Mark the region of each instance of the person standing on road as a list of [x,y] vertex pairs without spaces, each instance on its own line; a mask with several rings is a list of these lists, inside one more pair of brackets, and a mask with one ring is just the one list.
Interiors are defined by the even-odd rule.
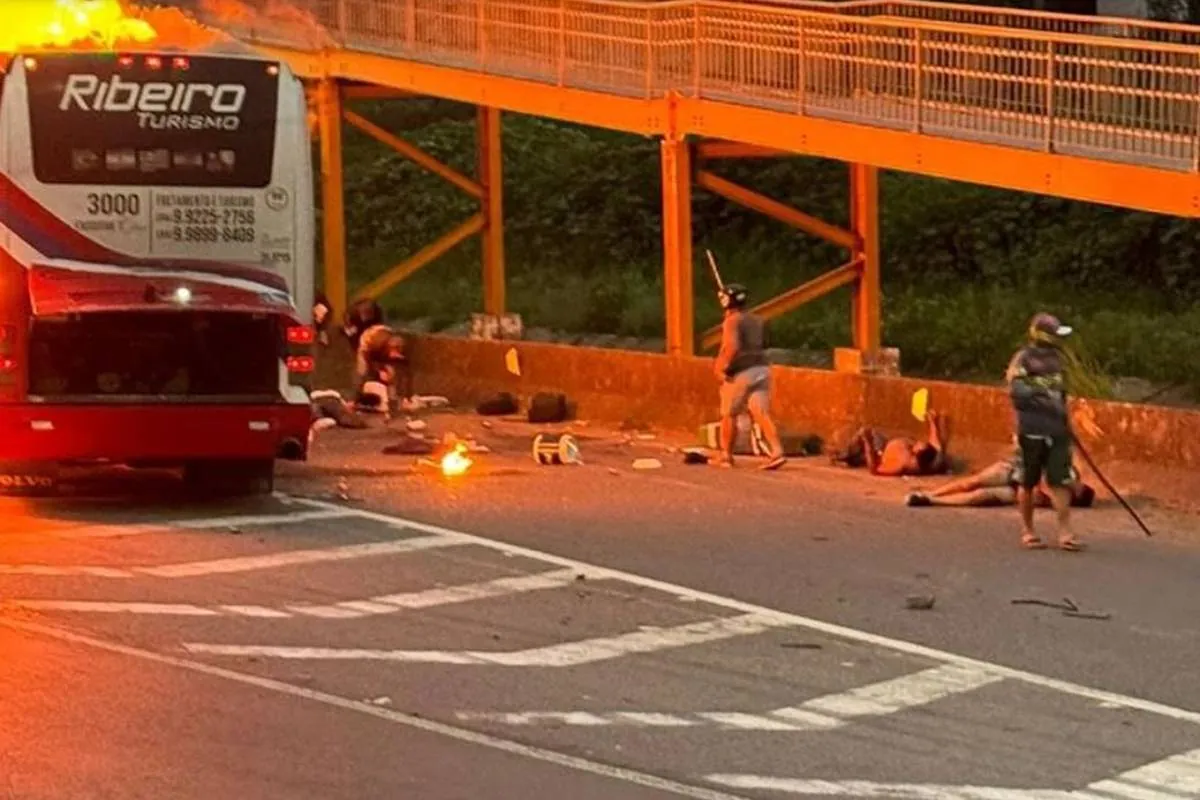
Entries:
[[1028,332],[1029,342],[1013,356],[1005,374],[1015,414],[1020,455],[1017,473],[1018,501],[1022,523],[1022,546],[1031,549],[1043,549],[1045,545],[1034,530],[1035,489],[1044,481],[1057,515],[1059,548],[1076,552],[1084,547],[1070,529],[1070,520],[1073,444],[1061,346],[1064,339],[1072,334],[1072,329],[1050,313],[1039,313],[1031,321]]
[[765,326],[762,319],[745,311],[748,293],[744,286],[729,283],[719,291],[718,297],[724,311],[721,346],[714,364],[714,372],[721,384],[720,395],[721,414],[720,435],[722,452],[718,465],[732,468],[734,443],[737,419],[747,412],[763,433],[772,454],[762,469],[777,469],[786,463],[778,431],[769,413],[770,374],[765,352]]

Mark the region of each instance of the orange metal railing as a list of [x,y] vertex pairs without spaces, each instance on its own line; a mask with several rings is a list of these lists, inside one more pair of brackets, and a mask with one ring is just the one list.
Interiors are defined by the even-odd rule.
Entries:
[[338,48],[625,96],[660,97],[666,93],[939,136],[1195,172],[1200,154],[1200,30],[1174,25],[894,0],[843,3],[617,2],[602,0],[300,0],[287,6],[274,0],[252,0],[253,13],[236,20],[207,18],[251,42],[309,50]]

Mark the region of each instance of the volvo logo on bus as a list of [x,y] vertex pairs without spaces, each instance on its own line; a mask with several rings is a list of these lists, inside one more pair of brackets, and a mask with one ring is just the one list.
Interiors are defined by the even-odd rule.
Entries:
[[93,74],[70,74],[66,80],[59,102],[59,111],[77,110],[107,113],[132,113],[137,115],[139,128],[159,130],[210,130],[237,131],[240,126],[240,115],[248,92],[243,84],[143,82],[124,80],[116,74],[104,82]]

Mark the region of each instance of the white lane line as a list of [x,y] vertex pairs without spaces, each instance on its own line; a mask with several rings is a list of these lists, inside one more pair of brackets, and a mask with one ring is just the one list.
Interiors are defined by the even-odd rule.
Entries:
[[443,605],[564,587],[574,582],[577,574],[574,570],[556,570],[547,573],[506,577],[478,583],[432,589],[409,593],[385,595],[368,600],[350,601],[326,606],[288,605],[286,610],[258,605],[216,605],[212,607],[144,602],[125,602],[19,599],[4,600],[10,605],[44,611],[64,611],[84,613],[126,613],[152,615],[233,616],[256,618],[285,619],[299,615],[330,619],[356,619],[372,615],[391,614],[413,609],[425,609]]
[[187,616],[217,616],[218,612],[199,606],[184,604],[88,601],[52,600],[16,600],[9,603],[32,610],[98,613],[128,613],[148,615]]
[[132,578],[140,576],[174,579],[243,572],[306,564],[339,561],[398,554],[428,549],[461,545],[462,541],[452,536],[433,535],[402,539],[317,549],[281,551],[258,556],[244,556],[166,565],[117,568],[93,566],[61,566],[32,564],[18,565],[0,565],[0,575],[27,575],[61,577]]
[[198,530],[226,527],[257,527],[287,523],[297,523],[311,521],[347,518],[357,516],[353,509],[336,508],[279,514],[245,515],[234,515],[222,517],[177,520],[166,523],[169,527]]
[[191,660],[163,655],[146,650],[110,642],[44,625],[0,617],[0,625],[18,630],[181,669],[292,697],[320,703],[329,707],[373,717],[409,728],[439,735],[458,741],[621,782],[697,800],[747,800],[747,798],[704,786],[695,786],[634,770],[606,764],[520,743],[408,714],[392,709],[274,680]]
[[707,776],[708,781],[731,788],[747,790],[763,790],[796,795],[817,796],[849,796],[867,798],[889,798],[901,800],[1112,800],[1119,798],[1130,800],[1186,800],[1200,796],[1200,749],[1179,754],[1126,772],[1113,778],[1096,781],[1078,790],[1007,788],[963,785],[911,784],[848,780],[844,781],[809,780],[750,775],[716,774]]
[[[358,510],[357,514],[365,519],[398,524],[415,531],[457,537],[461,543],[485,547],[499,552],[593,573],[600,579],[614,580],[731,610],[777,620],[782,624],[812,630],[845,640],[879,647],[904,654],[986,671],[1000,677],[1113,706],[1136,710],[1200,726],[1200,711],[1182,708],[1084,685],[945,651],[930,647],[759,605],[619,570],[599,567],[588,563],[429,524],[374,512]],[[303,498],[293,498],[297,503],[316,508],[338,508],[331,503]]]
[[222,656],[272,658],[288,660],[371,660],[392,662],[563,668],[589,664],[634,654],[642,654],[712,642],[739,636],[755,634],[783,626],[780,622],[759,618],[755,614],[704,621],[665,629],[649,629],[613,636],[510,652],[376,650],[367,649],[209,644],[205,643],[185,643],[184,647],[189,653]]
[[459,545],[460,541],[453,537],[438,535],[432,535],[406,539],[341,546],[332,548],[283,551],[257,556],[236,557],[163,566],[130,568],[135,574],[172,579],[235,573],[290,566],[357,559]]
[[166,535],[179,530],[203,530],[225,527],[251,527],[353,517],[356,513],[349,509],[319,509],[290,513],[249,515],[233,515],[221,517],[189,519],[144,523],[116,524],[85,524],[41,531],[21,531],[5,534],[6,537],[19,536],[72,540],[98,538],[113,538],[154,534]]
[[48,577],[82,577],[113,578],[131,578],[135,575],[126,569],[96,566],[65,566],[30,564],[12,564],[6,565],[0,564],[0,575],[22,575]]
[[513,725],[548,723],[567,725],[647,727],[694,727],[704,725],[730,730],[791,732],[824,731],[840,727],[858,718],[883,716],[915,708],[999,682],[1002,678],[981,670],[950,664],[874,684],[816,698],[796,706],[785,707],[764,713],[720,711],[676,713],[547,711],[540,712],[488,713],[461,712],[456,716],[461,720],[481,720]]
[[396,613],[403,610],[413,610],[499,597],[528,592],[561,588],[575,582],[577,573],[573,570],[557,570],[540,574],[503,577],[495,580],[449,587],[442,587],[415,592],[378,596],[365,601],[350,601],[327,605],[290,605],[286,608],[293,613],[319,617],[345,619]]

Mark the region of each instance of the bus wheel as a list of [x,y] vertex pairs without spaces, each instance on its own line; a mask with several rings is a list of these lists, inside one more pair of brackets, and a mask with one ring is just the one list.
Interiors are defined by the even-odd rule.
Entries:
[[204,495],[254,495],[269,494],[274,491],[274,470],[275,464],[273,459],[255,459],[251,460],[209,460],[189,462],[184,469],[184,482],[189,491]]

